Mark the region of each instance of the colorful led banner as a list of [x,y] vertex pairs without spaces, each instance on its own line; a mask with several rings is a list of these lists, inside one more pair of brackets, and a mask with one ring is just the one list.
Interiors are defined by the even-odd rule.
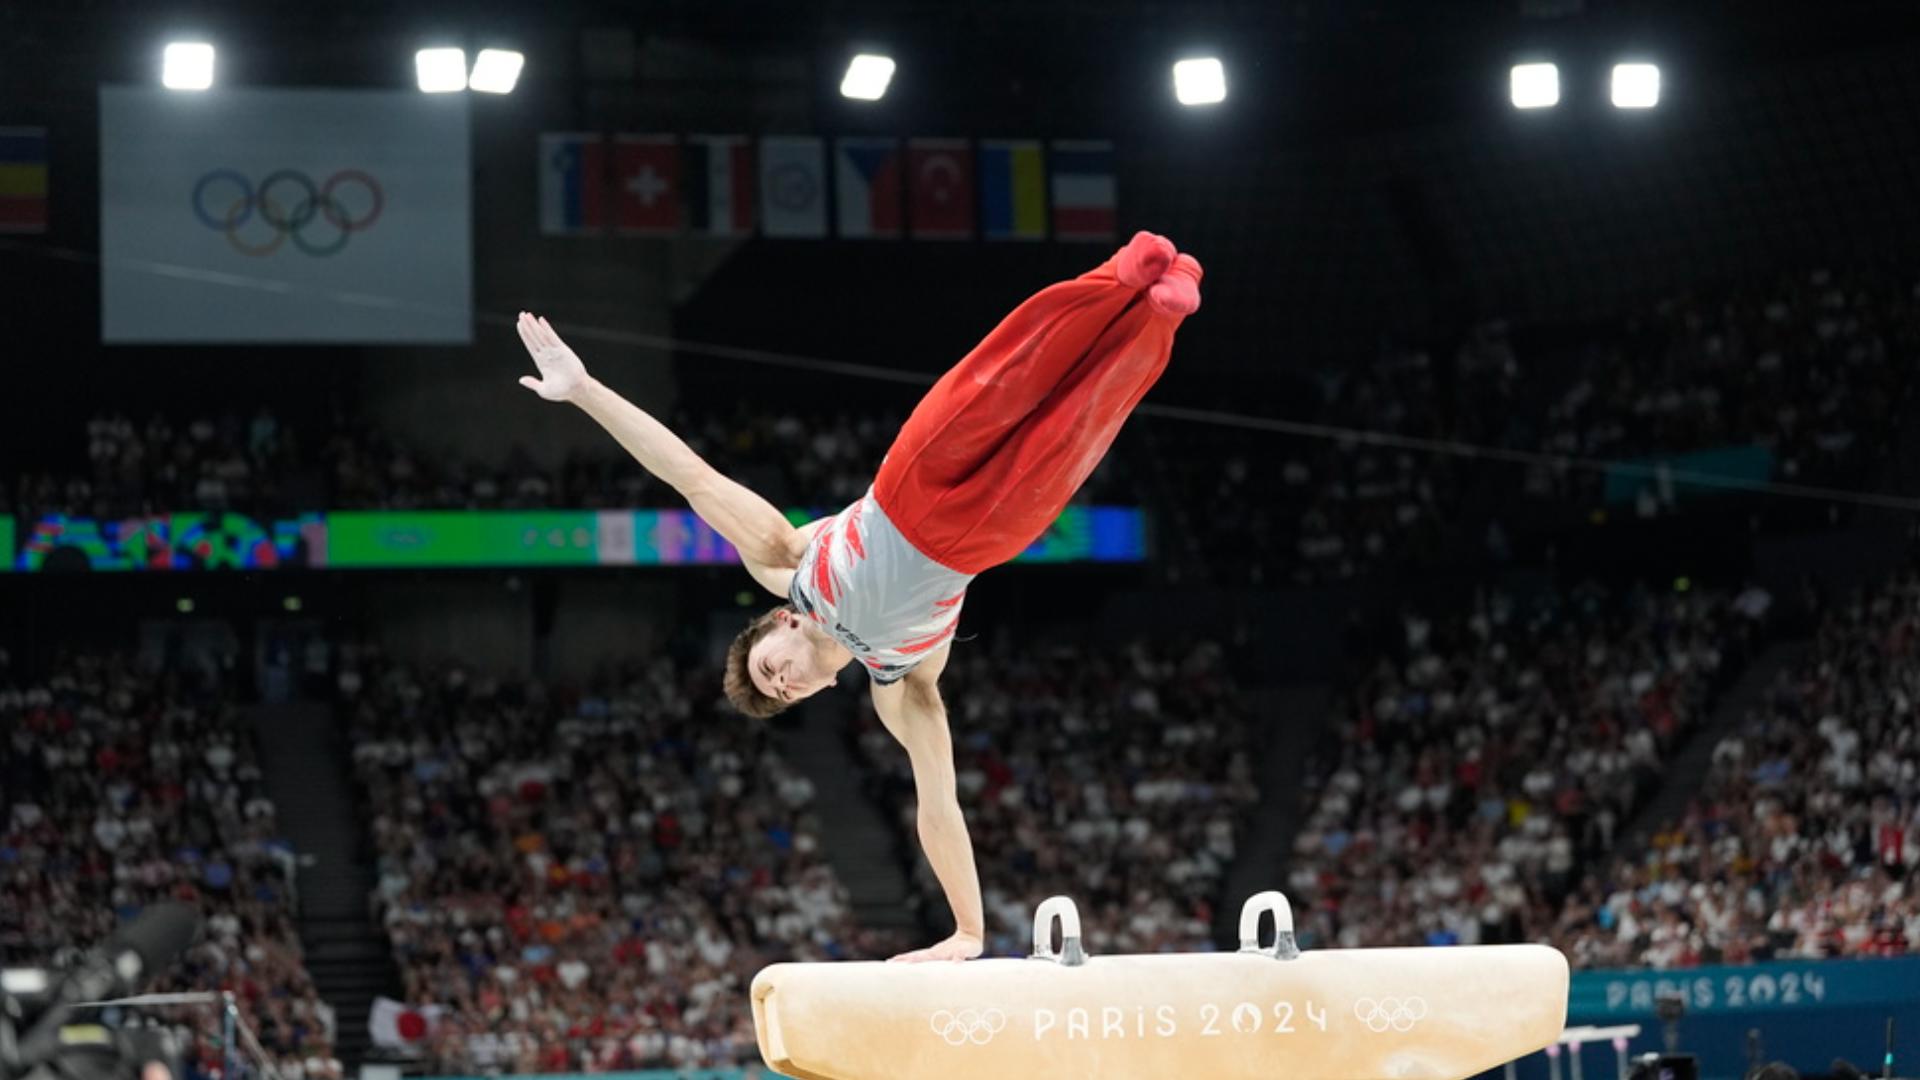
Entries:
[[[286,568],[345,569],[727,565],[739,562],[735,549],[689,510],[559,511],[329,512],[265,521],[233,513],[182,513],[106,521],[52,515],[30,525],[16,550],[11,519],[0,518],[0,570],[181,571],[211,569],[269,570]],[[1146,558],[1144,516],[1136,508],[1072,507],[1017,561],[1040,563],[1138,563]],[[788,511],[797,522],[819,516],[803,511]]]

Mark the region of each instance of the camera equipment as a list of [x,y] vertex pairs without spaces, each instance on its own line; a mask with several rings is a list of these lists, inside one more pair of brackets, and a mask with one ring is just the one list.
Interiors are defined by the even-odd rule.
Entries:
[[1662,995],[1655,998],[1655,1013],[1664,1026],[1665,1048],[1668,1055],[1678,1054],[1679,1037],[1678,1025],[1686,1010],[1685,998],[1677,995]]
[[199,931],[199,917],[192,908],[177,903],[153,904],[67,971],[55,974],[37,969],[10,969],[0,976],[0,1080],[122,1080],[136,1076],[147,1063],[163,1063],[172,1072],[177,1053],[165,1029],[145,1026],[112,1026],[98,1022],[72,1022],[75,1009],[104,1003],[98,999],[129,994],[185,951]]

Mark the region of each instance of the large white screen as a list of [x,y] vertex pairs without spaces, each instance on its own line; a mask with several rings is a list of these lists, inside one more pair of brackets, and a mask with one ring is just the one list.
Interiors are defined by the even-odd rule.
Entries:
[[305,343],[466,343],[472,339],[468,113],[464,95],[429,96],[411,92],[215,88],[207,93],[181,94],[159,88],[101,88],[102,340],[116,343],[286,342]]

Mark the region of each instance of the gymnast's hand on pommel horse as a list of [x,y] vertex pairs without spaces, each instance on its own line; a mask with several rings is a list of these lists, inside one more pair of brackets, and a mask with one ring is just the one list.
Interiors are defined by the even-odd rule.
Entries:
[[656,419],[596,381],[545,320],[523,312],[517,328],[541,375],[520,380],[543,398],[576,404],[618,440],[647,470],[675,488],[699,516],[737,549],[750,576],[784,602],[750,622],[728,650],[723,688],[732,704],[747,717],[765,718],[836,683],[841,669],[857,661],[869,674],[875,712],[908,753],[916,781],[919,839],[952,907],[956,933],[937,945],[893,958],[902,961],[965,960],[980,956],[986,931],[971,843],[957,796],[948,719],[937,688],[972,578],[1019,555],[1043,535],[1103,457],[1126,419],[1166,366],[1177,326],[1198,308],[1202,267],[1165,238],[1142,231],[1098,268],[1030,296],[934,385],[901,428],[866,495],[837,514],[796,528],[766,500],[718,472]]

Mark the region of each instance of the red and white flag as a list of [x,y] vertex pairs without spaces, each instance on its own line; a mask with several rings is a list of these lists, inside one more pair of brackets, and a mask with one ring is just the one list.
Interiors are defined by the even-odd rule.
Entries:
[[369,1037],[374,1044],[386,1049],[403,1051],[421,1048],[428,1040],[444,1011],[444,1006],[437,1004],[410,1005],[384,997],[376,997],[370,1010],[368,1024]]
[[1050,155],[1054,239],[1059,240],[1085,240],[1107,242],[1116,238],[1116,191],[1113,142],[1103,140],[1054,140]]
[[615,229],[622,234],[658,234],[679,232],[681,225],[681,189],[679,152],[676,137],[668,135],[618,135],[615,140],[614,157],[615,193]]
[[974,232],[974,166],[971,146],[966,139],[935,138],[909,139],[907,154],[907,169],[910,192],[911,234],[915,239],[971,239]]

